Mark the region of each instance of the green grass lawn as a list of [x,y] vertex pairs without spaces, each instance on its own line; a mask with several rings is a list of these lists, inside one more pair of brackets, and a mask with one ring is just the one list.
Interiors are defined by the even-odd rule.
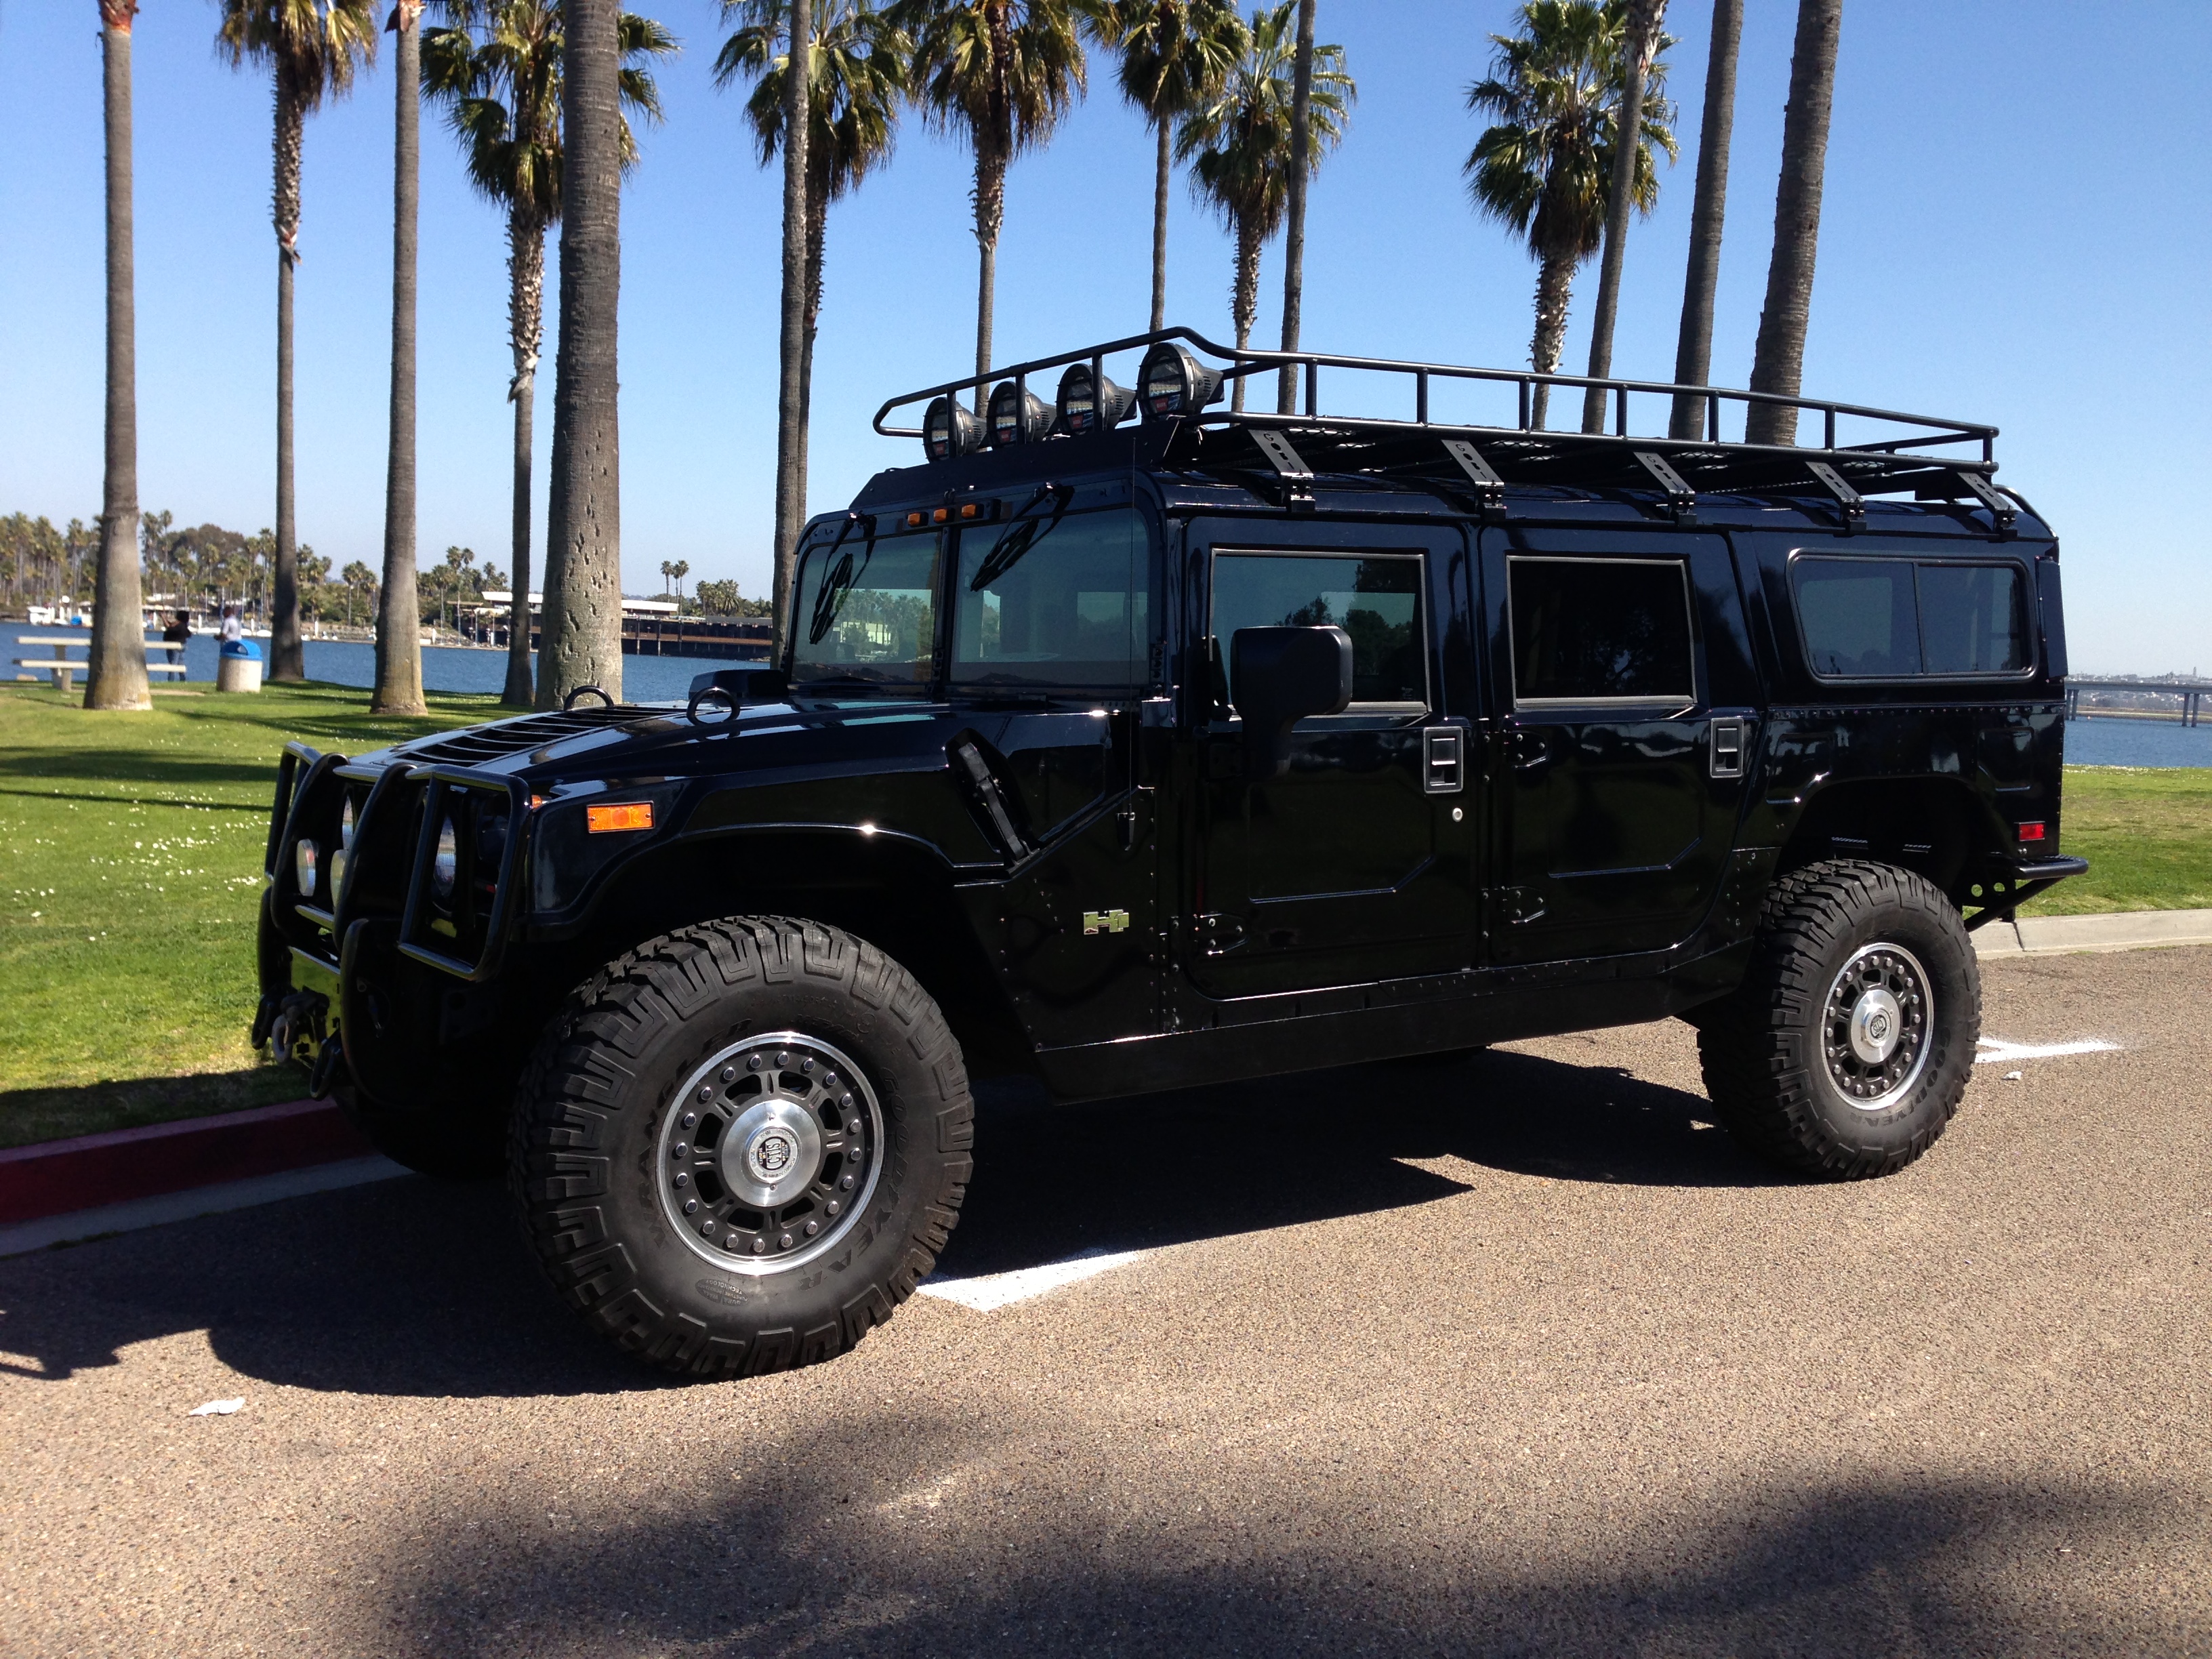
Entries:
[[255,1004],[255,910],[277,759],[288,738],[352,754],[403,738],[490,717],[495,698],[433,696],[428,718],[369,718],[362,690],[319,685],[270,687],[257,696],[157,691],[151,714],[91,713],[51,689],[0,688],[0,843],[9,849],[0,896],[0,1146],[297,1098],[304,1083],[297,1067],[259,1062],[246,1041]]
[[[0,687],[0,844],[9,848],[0,902],[0,1146],[296,1098],[304,1081],[297,1068],[259,1063],[245,1040],[255,1003],[254,912],[277,757],[288,737],[349,754],[495,714],[490,696],[432,696],[430,715],[416,720],[371,719],[361,690],[309,684],[229,697],[195,690],[159,693],[150,714],[92,714],[50,689]],[[2212,769],[2165,770],[2069,768],[2063,850],[2090,858],[2094,872],[2027,907],[2042,914],[2212,906]]]
[[2021,908],[2026,915],[2092,914],[2132,910],[2212,908],[2212,768],[2148,769],[2069,766],[2065,774],[2061,852],[2088,859],[2092,868],[2087,876],[2066,881]]

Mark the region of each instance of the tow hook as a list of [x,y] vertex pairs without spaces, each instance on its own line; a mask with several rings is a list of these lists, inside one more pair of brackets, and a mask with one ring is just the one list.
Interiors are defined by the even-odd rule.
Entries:
[[318,992],[296,992],[281,1000],[268,1033],[273,1056],[289,1059],[302,1042],[319,1042],[324,1029],[329,999]]
[[319,1048],[310,1073],[308,1086],[308,1097],[319,1101],[329,1097],[337,1071],[343,1058],[341,1034],[334,1032]]
[[257,1050],[270,1041],[279,1009],[279,1000],[272,994],[264,994],[260,999],[250,1033],[250,1046]]

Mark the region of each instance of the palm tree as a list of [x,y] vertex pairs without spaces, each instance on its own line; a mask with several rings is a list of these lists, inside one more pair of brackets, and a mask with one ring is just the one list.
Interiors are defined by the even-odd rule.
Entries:
[[[1316,0],[1300,0],[1295,53],[1285,251],[1285,286],[1280,349],[1286,353],[1297,349],[1301,332],[1306,198],[1311,153],[1310,95],[1317,7]],[[1292,363],[1282,364],[1278,375],[1278,413],[1289,414],[1295,410],[1297,374]]]
[[673,580],[676,596],[680,602],[683,596],[683,585],[690,568],[687,561],[679,560],[673,562],[667,568]]
[[[1777,201],[1775,234],[1765,299],[1755,349],[1751,389],[1795,397],[1801,390],[1802,360],[1809,316],[1843,0],[1800,0]],[[1794,444],[1798,411],[1790,406],[1753,404],[1747,413],[1747,442]]]
[[[1283,225],[1291,173],[1291,112],[1295,88],[1295,15],[1299,0],[1283,0],[1275,7],[1256,9],[1249,21],[1247,50],[1218,96],[1185,118],[1176,138],[1176,155],[1192,163],[1194,194],[1221,212],[1236,239],[1231,315],[1239,351],[1248,345],[1257,308],[1259,266],[1263,246]],[[1310,118],[1312,139],[1308,171],[1317,170],[1322,154],[1341,140],[1349,104],[1357,94],[1340,46],[1314,47]],[[1237,377],[1232,406],[1242,410],[1246,378]]]
[[[1715,0],[1691,228],[1689,256],[1674,379],[1679,385],[1705,385],[1710,376],[1711,334],[1725,209],[1736,67],[1742,22],[1742,0]],[[1669,425],[1672,438],[1696,440],[1704,434],[1704,407],[1695,397],[1678,396]]]
[[[1491,76],[1469,87],[1468,107],[1497,118],[1481,136],[1464,166],[1476,209],[1523,235],[1539,266],[1530,364],[1540,376],[1555,372],[1565,334],[1575,270],[1601,246],[1610,192],[1615,119],[1623,97],[1627,64],[1623,47],[1626,0],[1528,0],[1518,9],[1519,33],[1491,37],[1497,48]],[[1639,142],[1634,149],[1632,200],[1647,213],[1657,197],[1652,145],[1674,152],[1674,142],[1647,94]],[[1549,386],[1540,381],[1533,388],[1532,423],[1540,430],[1547,410]]]
[[621,13],[616,0],[564,0],[562,121],[560,299],[546,577],[537,702],[541,708],[556,708],[578,686],[594,684],[618,700],[622,683],[617,324],[620,278],[619,192],[629,142],[622,112],[623,50]]
[[416,441],[417,246],[419,209],[419,117],[422,0],[396,0],[390,27],[396,36],[393,279],[386,491],[380,604],[374,632],[374,672],[370,712],[415,715],[425,711],[420,651],[420,623],[416,562]]
[[[1624,40],[1626,70],[1620,103],[1622,134],[1613,150],[1598,296],[1593,312],[1589,376],[1595,380],[1611,375],[1612,351],[1631,208],[1631,170],[1639,142],[1647,84],[1655,94],[1663,83],[1665,70],[1656,60],[1673,40],[1661,33],[1667,0],[1630,0]],[[1584,433],[1603,432],[1607,397],[1602,387],[1586,387],[1583,421]]]
[[1157,331],[1165,327],[1168,216],[1173,165],[1173,129],[1179,120],[1218,98],[1247,47],[1247,31],[1232,0],[1103,0],[1091,27],[1099,40],[1119,54],[1118,81],[1125,98],[1144,114],[1156,142],[1151,330]]
[[[509,252],[509,341],[514,368],[507,395],[514,408],[511,523],[512,592],[508,656],[501,702],[523,708],[532,704],[530,607],[534,391],[543,335],[544,244],[547,227],[558,220],[561,208],[562,15],[561,0],[497,0],[477,20],[462,15],[453,27],[425,31],[422,46],[426,92],[446,104],[472,185],[506,210]],[[627,12],[618,20],[621,102],[639,116],[656,122],[662,113],[657,88],[645,60],[677,51],[675,38],[654,21]],[[626,116],[620,128],[623,167],[638,159],[635,137]]]
[[349,88],[357,69],[374,58],[377,27],[373,0],[222,0],[216,49],[236,67],[250,63],[272,70],[275,84],[273,217],[278,250],[276,496],[275,595],[270,673],[272,680],[304,679],[304,657],[299,630],[294,453],[294,275],[300,259],[301,173],[305,118],[327,96],[341,96]]
[[106,163],[106,459],[94,631],[85,698],[88,708],[150,709],[141,601],[136,438],[134,234],[132,183],[131,42],[136,0],[98,0],[101,30]]
[[[778,617],[784,615],[792,556],[803,520],[807,475],[811,368],[821,304],[827,209],[891,157],[899,100],[909,86],[911,41],[890,15],[863,0],[815,0],[805,90],[809,116],[803,150],[802,258],[796,403],[787,432],[779,429],[779,454],[790,459],[789,501],[779,500],[775,585]],[[755,81],[744,108],[764,167],[780,152],[794,88],[788,51],[777,52],[792,30],[787,0],[723,0],[724,17],[740,25],[719,52],[714,68],[715,83],[725,88],[744,78]]]
[[[975,231],[980,250],[975,374],[985,376],[991,368],[996,251],[1003,223],[1006,173],[1013,157],[1047,141],[1061,117],[1085,88],[1086,64],[1078,26],[1092,10],[1086,0],[902,0],[895,14],[915,38],[914,94],[933,123],[966,139],[975,155]],[[978,386],[975,405],[979,416],[986,411],[988,386]]]

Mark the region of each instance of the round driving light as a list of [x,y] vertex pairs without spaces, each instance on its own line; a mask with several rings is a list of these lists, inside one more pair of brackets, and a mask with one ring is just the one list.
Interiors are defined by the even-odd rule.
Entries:
[[930,460],[938,461],[971,454],[981,447],[984,423],[951,396],[940,396],[931,402],[925,415],[924,436],[926,453]]
[[990,442],[996,448],[1042,441],[1049,432],[1053,413],[1039,398],[1008,380],[994,389],[988,402],[988,425]]
[[1194,415],[1200,410],[1221,399],[1223,377],[1219,371],[1201,365],[1183,348],[1164,341],[1152,348],[1145,358],[1139,374],[1140,394],[1146,419],[1173,418]]
[[1076,363],[1065,371],[1059,386],[1056,404],[1059,429],[1073,437],[1113,428],[1127,417],[1134,402],[1134,393],[1101,375],[1095,385],[1090,365]]
[[319,850],[314,842],[304,837],[295,843],[295,875],[299,891],[303,897],[313,897],[316,892],[317,868]]
[[433,866],[434,889],[438,897],[443,899],[450,898],[454,890],[458,866],[458,845],[455,827],[448,817],[441,826]]
[[329,863],[331,895],[334,902],[342,890],[349,854],[342,847],[331,854]]
[[349,795],[345,800],[343,807],[340,830],[340,845],[342,849],[349,849],[356,831],[356,812],[353,799]]

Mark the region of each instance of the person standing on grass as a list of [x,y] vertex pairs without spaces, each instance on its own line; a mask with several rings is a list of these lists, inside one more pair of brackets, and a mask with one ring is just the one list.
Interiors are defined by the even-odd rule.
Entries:
[[172,665],[182,663],[184,650],[192,635],[187,613],[180,610],[173,612],[171,623],[164,630],[162,637],[167,651],[167,659]]
[[225,604],[221,627],[221,638],[225,647],[234,646],[242,641],[244,630],[238,602],[233,601]]

